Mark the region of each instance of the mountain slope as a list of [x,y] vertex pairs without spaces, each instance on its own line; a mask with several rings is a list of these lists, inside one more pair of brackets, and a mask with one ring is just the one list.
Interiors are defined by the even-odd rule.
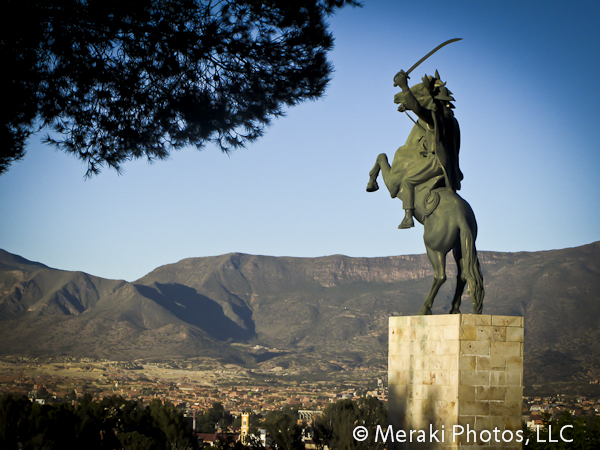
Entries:
[[18,354],[36,356],[55,356],[59,355],[100,357],[131,358],[171,355],[177,357],[204,354],[208,356],[215,354],[229,355],[236,354],[235,349],[209,338],[202,330],[192,328],[172,314],[153,299],[143,294],[133,285],[121,280],[107,280],[80,272],[69,272],[49,268],[43,264],[33,263],[0,249],[0,354]]
[[[179,357],[210,356],[246,364],[261,360],[230,343],[246,342],[284,350],[260,363],[265,366],[314,364],[325,369],[331,361],[342,361],[348,364],[386,364],[387,326],[389,315],[415,315],[428,291],[433,273],[425,255],[398,256],[379,258],[354,258],[338,255],[316,258],[273,257],[237,254],[185,259],[177,263],[160,267],[133,283],[102,279],[81,273],[60,271],[2,252],[0,258],[0,354],[14,353],[132,358],[159,356]],[[578,248],[528,253],[479,252],[486,290],[484,314],[525,315],[525,370],[527,383],[569,379],[593,379],[599,376],[597,356],[600,352],[600,242]],[[449,309],[454,289],[455,265],[449,256],[448,281],[441,289],[434,305],[434,313],[446,313]],[[470,300],[465,292],[462,313],[471,313]]]

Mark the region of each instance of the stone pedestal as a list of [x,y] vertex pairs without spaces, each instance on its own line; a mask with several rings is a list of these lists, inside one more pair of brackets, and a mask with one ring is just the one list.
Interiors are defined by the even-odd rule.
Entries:
[[391,317],[389,324],[389,355],[388,374],[389,423],[395,436],[387,435],[388,448],[467,449],[522,449],[522,443],[518,442],[522,426],[523,366],[523,348],[524,328],[523,317],[463,314],[421,316]]

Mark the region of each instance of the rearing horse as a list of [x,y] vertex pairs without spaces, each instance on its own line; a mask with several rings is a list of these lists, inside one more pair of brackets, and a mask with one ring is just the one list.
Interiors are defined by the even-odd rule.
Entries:
[[[475,245],[477,225],[473,211],[468,203],[445,185],[443,173],[441,167],[438,175],[415,187],[414,200],[414,216],[424,227],[424,241],[429,259],[434,271],[434,279],[430,290],[418,314],[423,315],[432,314],[431,308],[437,293],[446,279],[446,255],[452,249],[458,270],[456,291],[452,303],[451,314],[458,314],[464,287],[468,284],[475,314],[481,314],[484,294],[483,279]],[[415,165],[426,165],[432,163],[426,159],[432,156],[416,151],[408,146],[403,146],[397,150],[391,167],[385,154],[378,155],[376,163],[371,171],[367,192],[378,190],[377,179],[380,171],[391,195],[402,199],[402,194],[399,189],[403,173]]]

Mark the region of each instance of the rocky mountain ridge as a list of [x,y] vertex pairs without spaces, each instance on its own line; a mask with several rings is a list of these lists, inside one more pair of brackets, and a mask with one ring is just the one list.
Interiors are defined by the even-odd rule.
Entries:
[[[0,355],[107,357],[125,359],[161,357],[184,358],[199,356],[215,358],[248,367],[272,364],[287,366],[326,367],[333,360],[359,365],[386,364],[387,322],[390,315],[411,315],[416,313],[431,284],[432,271],[425,254],[374,258],[354,258],[338,255],[314,258],[270,257],[235,253],[213,257],[191,258],[157,268],[134,283],[104,279],[83,273],[57,270],[0,250]],[[525,349],[526,382],[532,383],[572,378],[592,380],[600,376],[597,358],[600,352],[600,242],[570,249],[515,253],[479,252],[485,287],[484,314],[524,315],[526,326]],[[455,265],[448,257],[448,281],[440,291],[433,309],[436,314],[448,312],[454,288]],[[267,355],[248,352],[239,342],[280,350]],[[470,300],[465,292],[462,313],[471,313]]]

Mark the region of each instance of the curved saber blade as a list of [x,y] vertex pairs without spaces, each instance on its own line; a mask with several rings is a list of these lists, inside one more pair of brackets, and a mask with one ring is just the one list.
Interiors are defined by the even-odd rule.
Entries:
[[406,72],[407,76],[409,74],[428,58],[440,49],[445,46],[453,42],[455,42],[463,39],[461,38],[454,38],[456,39],[451,39],[439,45],[422,58],[416,63],[407,71]]

